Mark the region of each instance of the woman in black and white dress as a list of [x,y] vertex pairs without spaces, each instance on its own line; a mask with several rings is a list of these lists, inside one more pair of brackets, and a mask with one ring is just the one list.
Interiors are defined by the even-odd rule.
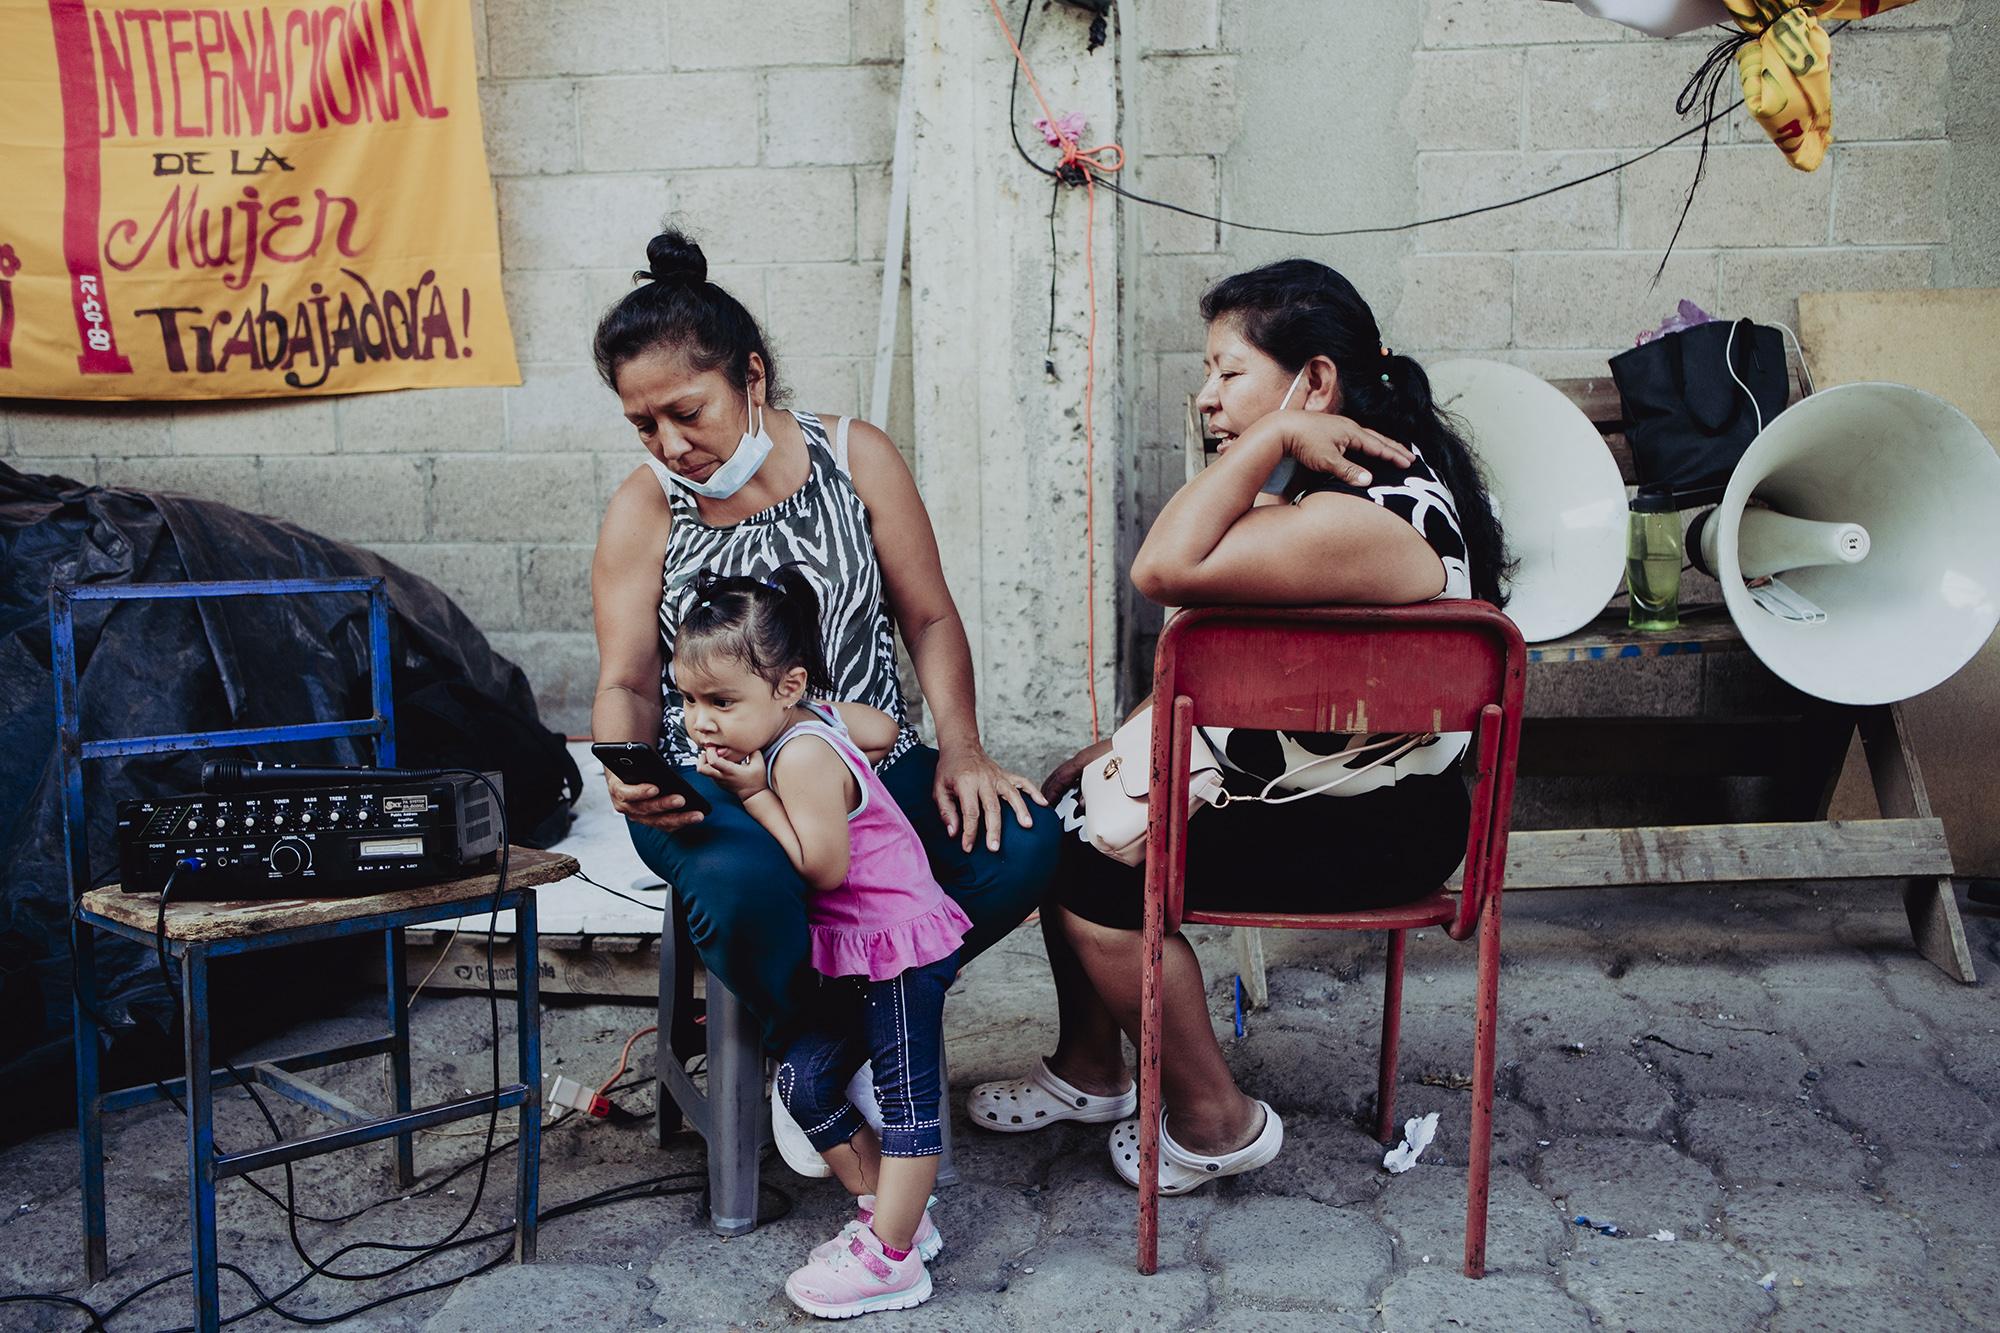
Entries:
[[[1163,507],[1134,562],[1137,589],[1160,604],[1397,604],[1475,596],[1498,604],[1505,561],[1499,525],[1467,445],[1436,407],[1422,366],[1384,346],[1371,309],[1346,279],[1327,266],[1298,258],[1225,279],[1204,297],[1206,379],[1198,399],[1222,453]],[[1399,903],[1435,891],[1463,855],[1470,805],[1457,767],[1468,737],[1305,734],[1209,730],[1231,794],[1265,798],[1202,811],[1188,826],[1188,906],[1303,913]],[[1110,742],[1085,749],[1051,774],[1044,787],[1066,829],[1044,930],[1058,991],[1062,1031],[1055,1051],[1025,1078],[975,1088],[968,1107],[973,1124],[1013,1133],[1068,1119],[1117,1124],[1111,1142],[1114,1169],[1137,1184],[1136,1097],[1120,1035],[1138,1033],[1144,871],[1098,854],[1085,839],[1076,779]],[[1186,940],[1171,937],[1166,954],[1161,1189],[1170,1194],[1268,1163],[1283,1143],[1280,1117],[1236,1088],[1213,1033],[1199,964]]]

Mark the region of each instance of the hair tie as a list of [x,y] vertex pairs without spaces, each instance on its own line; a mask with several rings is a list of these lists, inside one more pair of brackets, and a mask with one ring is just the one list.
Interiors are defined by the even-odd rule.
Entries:
[[1385,343],[1379,346],[1380,355],[1386,358],[1394,354],[1388,345]]

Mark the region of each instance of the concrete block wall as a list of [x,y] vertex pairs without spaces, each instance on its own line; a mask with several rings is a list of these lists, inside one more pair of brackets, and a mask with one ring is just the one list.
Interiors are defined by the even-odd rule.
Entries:
[[[663,217],[677,219],[704,244],[713,276],[763,319],[794,407],[837,414],[864,411],[870,394],[902,37],[902,7],[893,0],[765,0],[750,6],[694,0],[471,0],[486,146],[499,209],[504,288],[525,382],[520,387],[402,392],[283,402],[98,406],[0,400],[0,455],[16,467],[103,483],[204,495],[367,546],[439,584],[533,681],[550,725],[584,732],[596,675],[587,571],[604,500],[639,461],[638,446],[590,364],[590,337],[600,313],[625,291]],[[901,357],[887,430],[908,447],[909,358]]]
[[[1200,384],[1197,296],[1212,279],[1285,254],[1304,254],[1342,268],[1372,302],[1392,346],[1423,359],[1463,354],[1509,360],[1549,377],[1607,374],[1606,359],[1689,297],[1712,312],[1795,324],[1799,291],[1992,283],[1991,221],[1970,201],[1994,197],[1995,21],[1961,0],[1926,0],[1836,35],[1832,63],[1836,147],[1817,173],[1796,173],[1741,110],[1713,127],[1706,175],[1662,277],[1653,280],[1696,167],[1696,138],[1628,168],[1527,205],[1380,238],[1275,238],[1137,206],[1128,276],[1136,293],[1135,350],[1128,378],[1128,507],[1122,532],[1127,555],[1182,476],[1183,399]],[[1297,0],[1198,0],[1132,11],[1141,76],[1127,92],[1133,188],[1232,219],[1307,229],[1393,224],[1490,204],[1616,165],[1686,129],[1673,99],[1714,38],[1708,33],[1659,42],[1546,0],[1425,0],[1413,6],[1317,6]],[[1125,593],[1126,688],[1141,691],[1158,613]]]

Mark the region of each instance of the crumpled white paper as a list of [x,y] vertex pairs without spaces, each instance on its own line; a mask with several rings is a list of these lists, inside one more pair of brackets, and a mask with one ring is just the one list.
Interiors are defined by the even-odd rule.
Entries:
[[1434,1111],[1421,1118],[1410,1118],[1404,1122],[1404,1142],[1384,1154],[1383,1165],[1389,1172],[1399,1174],[1412,1168],[1425,1148],[1431,1143],[1435,1135],[1440,1115]]

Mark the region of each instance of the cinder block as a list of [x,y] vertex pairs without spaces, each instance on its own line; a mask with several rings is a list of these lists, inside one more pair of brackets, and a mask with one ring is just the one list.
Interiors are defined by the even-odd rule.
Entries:
[[578,166],[575,85],[569,80],[488,80],[481,85],[481,104],[489,170],[495,176],[556,174],[574,171]]
[[170,492],[218,502],[256,513],[261,503],[259,464],[255,457],[200,458],[156,457],[103,460],[96,478],[99,484],[152,492]]
[[1951,100],[1941,94],[1950,84],[1950,36],[1937,31],[1876,33],[1857,30],[1856,39],[1839,42],[1831,59],[1834,134],[1837,142],[1939,138],[1946,134],[1946,112]]
[[[1679,247],[1804,246],[1825,244],[1832,206],[1833,177],[1826,167],[1808,174],[1791,168],[1776,148],[1768,143],[1711,147],[1705,174],[1676,243]],[[1663,249],[1672,237],[1696,169],[1698,150],[1677,148],[1660,153],[1620,173],[1625,242],[1634,249]]]
[[1522,347],[1623,349],[1632,346],[1637,333],[1655,327],[1683,296],[1713,313],[1719,308],[1716,255],[1684,247],[1676,249],[1657,285],[1654,280],[1660,257],[1649,253],[1525,253],[1517,256],[1515,326],[1514,341]]
[[664,70],[668,59],[667,23],[657,0],[567,0],[556,6],[537,0],[486,0],[487,28],[492,74],[501,78],[570,74],[587,75]]
[[1514,308],[1514,265],[1508,255],[1414,255],[1404,259],[1402,299],[1384,326],[1391,332],[1391,344],[1397,348],[1468,348],[1502,346],[1511,340]]
[[1480,46],[1509,46],[1561,42],[1601,43],[1624,40],[1626,29],[1586,15],[1572,5],[1532,0],[1425,0],[1421,43],[1428,48]]
[[783,367],[786,355],[794,359],[822,356],[873,356],[880,304],[881,270],[877,264],[823,264],[774,267],[768,277],[771,317],[767,328]]
[[[589,359],[596,325],[610,307],[632,288],[631,268],[588,270],[531,270],[507,273],[503,286],[518,357],[521,362],[571,362]],[[633,246],[643,261],[643,241]]]
[[426,460],[392,455],[300,458],[265,458],[261,468],[260,507],[264,513],[288,520],[322,535],[349,542],[414,541],[423,538]]
[[1206,330],[1200,318],[1199,304],[1202,293],[1237,266],[1226,256],[1147,256],[1138,263],[1138,332],[1142,352],[1202,352]]
[[332,454],[336,447],[333,397],[316,397],[300,399],[186,403],[175,404],[172,420],[173,452],[186,455],[243,454]]
[[1932,269],[1932,252],[1924,249],[1826,249],[1804,250],[1757,250],[1722,253],[1719,286],[1727,305],[1726,315],[1797,326],[1797,296],[1802,292],[1838,290],[1897,290],[1929,287]]
[[893,152],[901,70],[887,67],[851,67],[847,68],[774,70],[766,77],[762,160],[773,166],[870,163],[889,161]]
[[828,430],[833,430],[835,416],[861,414],[866,404],[857,385],[857,374],[865,374],[868,362],[860,358],[828,356],[796,356],[783,359],[779,365],[786,384],[786,405],[804,412],[818,413],[825,417]]
[[1141,63],[1138,114],[1139,142],[1149,155],[1218,154],[1230,150],[1238,133],[1240,111],[1236,91],[1236,59],[1232,56],[1164,55],[1144,58]]
[[903,15],[901,6],[881,0],[850,0],[850,30],[852,59],[855,64],[884,63],[900,64],[903,59]]
[[637,474],[644,472],[644,483],[658,489],[657,480],[643,464],[644,453],[635,440],[631,448],[626,452],[597,454],[595,467],[598,507],[600,515],[622,484]]
[[[1155,3],[1139,6],[1136,14],[1141,50],[1147,53],[1211,50],[1219,43],[1219,0],[1171,0],[1171,3]],[[1128,14],[1124,21],[1133,21]]]
[[705,0],[670,0],[666,9],[675,67],[682,69],[848,63],[850,49],[849,0],[769,0],[752,6],[709,3]]
[[[1402,123],[1411,130],[1418,150],[1495,150],[1519,148],[1522,141],[1522,81],[1525,55],[1518,49],[1421,52],[1415,55],[1411,83],[1402,105]],[[1589,136],[1546,147],[1564,147],[1598,142]]]
[[592,627],[590,568],[594,547],[589,545],[549,545],[528,547],[522,554],[520,573],[523,627],[532,630],[557,631],[590,631]]
[[[1436,252],[1609,248],[1618,242],[1618,189],[1615,177],[1605,177],[1529,202],[1421,228],[1416,232],[1418,249]],[[1492,153],[1426,153],[1418,156],[1419,215],[1428,219],[1500,203],[1586,176],[1612,164],[1616,157],[1607,153]]]
[[461,447],[498,448],[505,439],[504,391],[498,388],[423,389],[354,395],[333,400],[341,453],[412,453],[428,451],[447,441]]
[[[1527,142],[1530,149],[1555,149],[1586,145],[1592,147],[1650,147],[1690,128],[1700,117],[1682,118],[1675,110],[1675,100],[1702,53],[1680,44],[1651,41],[1607,46],[1547,46],[1527,51]],[[1725,83],[1725,104],[1737,95],[1733,74]]]
[[526,177],[496,181],[503,266],[508,271],[533,269],[618,268],[634,264],[669,207],[668,181],[663,177],[642,175],[572,176],[557,178]]
[[506,407],[506,447],[511,451],[545,453],[557,451],[613,451],[637,447],[635,429],[623,419],[617,397],[605,386],[590,363],[523,365],[523,385],[502,390]]
[[1821,175],[1830,165],[1836,177],[1837,200],[1833,225],[1833,237],[1838,243],[1906,245],[1944,242],[1950,237],[1947,216],[1947,146],[1940,141],[1876,146],[1848,145],[1834,148],[1831,162],[1822,166]]
[[1965,13],[1967,0],[1926,0],[1924,4],[1907,6],[1890,12],[1879,14],[1865,21],[1865,33],[1893,30],[1933,27],[1948,28],[1955,26]]
[[749,72],[690,73],[590,79],[578,85],[578,118],[583,168],[592,171],[619,171],[732,165],[756,161],[758,138],[757,78]]
[[[1161,157],[1149,155],[1137,163],[1132,188],[1143,195],[1212,215],[1219,215],[1220,197],[1216,159],[1206,156]],[[1215,221],[1137,205],[1143,248],[1149,253],[1208,253],[1217,250],[1219,227]]]
[[437,456],[432,465],[432,538],[450,541],[580,542],[590,540],[597,529],[595,462],[588,454],[579,451],[565,454],[449,454]]
[[847,260],[855,254],[854,184],[851,171],[844,168],[741,169],[676,172],[670,180],[674,216],[701,242],[710,262],[734,264]]
[[0,405],[0,413],[9,420],[12,452],[18,455],[60,458],[101,456],[122,457],[165,454],[171,450],[172,407],[139,403],[104,404],[47,400],[24,400]]
[[[882,260],[884,252],[892,181],[891,167],[888,163],[860,165],[854,168],[853,174],[856,197],[856,256],[864,260]],[[904,261],[907,265],[909,251],[909,238],[906,221]]]
[[51,477],[86,485],[97,484],[99,460],[86,457],[56,458],[15,457],[8,460],[9,465],[25,475]]
[[372,548],[383,557],[438,586],[484,632],[521,628],[523,623],[518,548],[510,542],[464,544],[431,542],[418,544],[377,544]]
[[488,636],[491,647],[504,658],[521,668],[532,684],[543,724],[568,735],[588,735],[590,728],[590,707],[596,688],[598,661],[594,636],[580,632],[499,632]]
[[[1520,348],[1500,349],[1483,355],[1523,368],[1547,380],[1608,376],[1608,355],[1631,344],[1629,337],[1624,343],[1611,346],[1608,350],[1600,348],[1570,348],[1542,349]],[[1482,355],[1469,351],[1466,355]]]
[[471,0],[471,32],[476,76],[482,80],[490,76],[490,44],[488,38],[485,0]]

